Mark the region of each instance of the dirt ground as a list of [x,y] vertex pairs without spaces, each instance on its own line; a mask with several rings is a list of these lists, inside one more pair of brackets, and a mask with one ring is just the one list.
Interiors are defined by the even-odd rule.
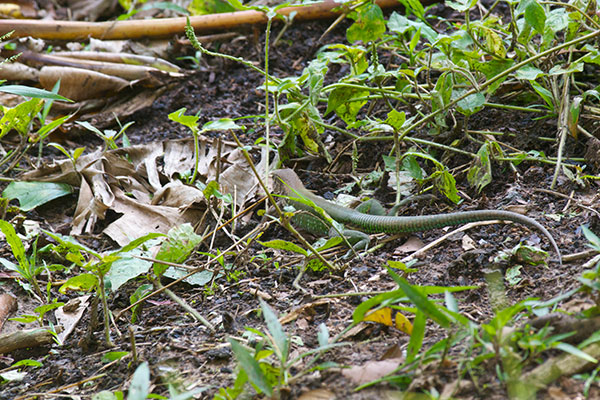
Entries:
[[[22,382],[7,384],[0,388],[0,399],[36,398],[86,398],[102,390],[126,390],[135,366],[124,361],[107,364],[100,360],[107,351],[132,351],[129,330],[134,330],[138,358],[150,363],[154,393],[166,395],[168,379],[195,383],[195,387],[212,386],[201,398],[211,398],[219,387],[232,386],[237,367],[226,338],[243,336],[245,326],[264,330],[264,321],[258,310],[261,295],[280,316],[310,305],[285,327],[287,333],[300,339],[293,350],[297,353],[317,346],[317,327],[324,322],[333,337],[349,325],[355,307],[370,296],[349,294],[394,290],[395,284],[385,271],[386,262],[404,257],[405,236],[388,242],[375,252],[349,261],[338,271],[307,272],[300,282],[306,293],[292,286],[302,261],[285,252],[268,251],[269,261],[250,258],[264,249],[255,243],[244,257],[234,259],[239,280],[219,279],[211,289],[181,284],[172,289],[218,327],[214,335],[168,298],[160,294],[144,305],[140,318],[133,326],[126,316],[116,321],[120,335],[113,331],[114,350],[103,346],[101,323],[92,342],[82,346],[90,316],[85,316],[63,346],[49,346],[11,354],[9,359],[0,358],[0,369],[21,358],[40,359],[44,366],[30,371]],[[479,195],[468,186],[464,165],[470,160],[438,151],[437,156],[452,170],[465,200],[457,210],[525,205],[528,215],[541,222],[553,234],[564,256],[587,249],[580,227],[584,224],[599,233],[600,222],[595,213],[579,206],[581,198],[593,197],[598,187],[578,187],[562,175],[554,191],[538,191],[550,187],[554,166],[524,161],[513,171],[504,163],[493,163],[494,181]],[[199,112],[200,124],[221,117],[233,118],[261,113],[265,94],[257,89],[263,79],[257,74],[231,61],[205,58],[201,70],[176,83],[150,107],[134,114],[129,120],[136,122],[126,133],[134,144],[189,136],[186,129],[169,121],[165,115],[184,106],[190,115]],[[454,236],[420,257],[414,267],[419,271],[409,276],[410,283],[425,285],[473,285],[480,288],[456,294],[461,311],[480,324],[492,316],[485,275],[495,254],[522,241],[541,245],[555,258],[545,238],[513,223],[482,226]],[[342,366],[357,366],[404,350],[410,338],[399,330],[376,324],[368,324],[344,340],[350,344],[328,352],[322,361],[330,361]],[[514,133],[503,138],[520,149],[534,142],[537,149],[556,155],[555,142],[536,142],[536,136],[555,136],[556,120],[535,120],[531,114],[512,111],[484,110],[469,119],[470,128]],[[579,285],[580,260],[522,268],[522,279],[516,286],[508,286],[507,297],[512,304],[531,296],[547,300]],[[299,74],[319,47],[317,40],[331,22],[293,23],[270,53],[271,70],[280,77]],[[322,159],[304,159],[288,164],[298,172],[307,187],[326,197],[349,180],[351,160],[348,137],[328,131],[336,144],[332,152],[345,151],[331,170]],[[329,389],[339,399],[382,399],[394,385],[381,384],[356,392],[355,386],[338,367],[307,374],[282,393],[282,398],[297,398],[311,389]],[[262,63],[262,32],[250,28],[239,31],[244,39],[221,43],[218,51]],[[77,196],[71,196],[28,213],[27,217],[40,220],[48,230],[70,222]],[[420,369],[410,389],[442,391],[444,385],[457,379],[457,365],[450,364]],[[456,398],[507,398],[494,371],[479,371],[478,384],[459,392]],[[360,173],[372,171],[391,148],[391,143],[358,143]],[[408,215],[445,213],[455,209],[439,198],[411,203],[400,213]],[[129,305],[129,297],[137,285],[128,284],[111,296],[109,306],[115,313]],[[554,385],[569,397],[582,393],[582,380],[563,378]],[[565,155],[581,157],[586,151],[586,140],[568,137]],[[446,332],[429,323],[424,348],[445,338]],[[280,227],[267,229],[262,240],[294,238]],[[83,239],[93,248],[110,248],[115,245],[102,236]],[[343,42],[346,25],[342,24],[325,37],[325,42]],[[443,229],[411,235],[427,243],[443,235]],[[1,285],[24,299],[27,295],[11,280],[2,280]],[[97,140],[83,134],[70,140],[90,147]],[[454,131],[433,139],[447,145],[457,138]],[[462,244],[466,234],[477,244],[477,250],[464,250]],[[375,196],[385,201],[394,200],[391,194],[382,188]],[[262,131],[240,136],[240,140],[252,143]],[[0,243],[0,257],[13,258],[6,244]],[[261,216],[255,215],[244,230],[259,223]],[[193,266],[202,262],[199,254],[186,262]],[[231,244],[222,236],[219,243],[224,249]],[[559,222],[546,215],[564,214]],[[431,139],[424,130],[415,136]],[[273,131],[275,140],[281,138],[281,131]],[[477,143],[471,142],[469,150],[477,151]],[[335,294],[347,294],[339,297],[316,297]],[[596,132],[595,125],[590,124],[589,131]],[[598,387],[592,387],[592,394],[598,394]],[[57,295],[62,302],[70,297]]]

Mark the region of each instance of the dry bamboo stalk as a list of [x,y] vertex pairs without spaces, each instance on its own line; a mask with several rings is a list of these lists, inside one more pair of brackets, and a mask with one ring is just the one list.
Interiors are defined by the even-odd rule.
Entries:
[[[36,38],[52,40],[80,40],[92,37],[105,40],[150,38],[166,37],[182,33],[186,25],[186,17],[157,19],[97,22],[25,20],[0,20],[0,35],[7,33],[14,30],[12,37],[23,37],[30,36]],[[266,23],[267,19],[266,15],[258,11],[250,10],[236,12],[190,17],[190,23],[196,31],[205,32],[229,29],[240,25]],[[309,6],[301,7],[285,7],[276,12],[283,16],[287,16],[296,11],[295,20],[306,20],[335,17],[341,13],[332,11],[335,7],[340,7],[340,3],[331,0]],[[376,3],[383,8],[398,6],[399,2],[395,0],[377,0]]]

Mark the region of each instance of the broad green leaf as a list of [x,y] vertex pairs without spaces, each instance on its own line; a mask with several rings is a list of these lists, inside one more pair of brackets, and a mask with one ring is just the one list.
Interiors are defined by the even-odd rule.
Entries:
[[524,14],[526,22],[534,28],[536,32],[542,35],[544,34],[544,29],[546,20],[546,16],[544,8],[535,0],[523,0],[522,5],[525,10]]
[[228,118],[224,118],[217,120],[208,122],[204,124],[201,130],[202,132],[220,130],[233,130],[242,129],[242,127],[236,124],[232,119]]
[[277,315],[265,301],[261,299],[259,299],[264,318],[267,325],[268,330],[271,335],[277,356],[282,364],[285,365],[287,361],[289,346],[289,340],[278,319]]
[[98,278],[94,275],[90,273],[84,273],[73,277],[67,280],[59,289],[59,293],[66,294],[67,290],[82,291],[90,291],[96,288],[99,282]]
[[578,72],[582,72],[584,67],[584,63],[580,62],[572,63],[566,65],[562,64],[553,66],[547,74],[551,76],[556,75],[570,74]]
[[39,315],[43,315],[49,311],[62,307],[65,303],[61,302],[57,302],[55,298],[55,302],[49,304],[45,304],[41,306],[36,307],[34,310]]
[[101,255],[87,246],[80,244],[77,240],[70,236],[65,236],[58,233],[51,232],[43,229],[43,232],[58,242],[62,246],[68,250],[73,253],[77,253],[82,252],[89,254],[99,259],[103,259]]
[[389,112],[385,121],[385,123],[389,125],[398,133],[401,129],[406,120],[406,115],[404,111],[400,112],[396,111],[398,110],[393,109],[393,110]]
[[[481,93],[475,93],[457,102],[457,107],[458,111],[467,116],[472,115],[483,109],[485,101],[485,96]],[[458,90],[456,93],[457,96],[461,96],[464,92],[464,90]]]
[[450,7],[459,12],[463,13],[469,11],[477,2],[477,0],[453,0],[451,1],[446,1],[445,4]]
[[277,240],[273,240],[265,242],[258,241],[258,243],[265,247],[282,250],[291,251],[306,256],[309,254],[304,249],[293,243],[285,240],[275,239]]
[[229,338],[228,339],[236,358],[239,362],[241,367],[246,373],[250,381],[254,385],[269,397],[273,395],[273,390],[259,364],[246,348],[239,343],[235,339]]
[[139,365],[134,373],[128,393],[127,400],[145,400],[150,392],[150,370],[147,362],[143,362],[143,363]]
[[[140,275],[147,273],[152,265],[152,262],[147,261],[134,257],[128,255],[128,253],[122,253],[122,257],[112,263],[104,279],[106,287],[113,292],[115,292],[124,284]],[[135,254],[137,252],[132,252],[131,255]]]
[[336,87],[329,95],[327,108],[325,115],[333,111],[348,124],[352,124],[356,121],[356,117],[361,108],[367,103],[367,100],[362,99],[357,101],[353,99],[363,98],[369,95],[369,91],[352,87]]
[[[202,237],[196,234],[191,224],[186,223],[181,225],[171,228],[167,234],[167,237],[163,240],[159,251],[156,255],[155,258],[159,260],[175,263],[182,263],[186,260],[197,245],[201,243]],[[169,266],[162,264],[156,264],[153,266],[154,272],[157,276],[161,276]]]
[[6,109],[5,110],[4,114],[0,120],[0,138],[1,138],[14,128],[21,136],[26,136],[29,132],[33,121],[36,115],[39,113],[43,106],[43,100],[34,98],[19,104],[12,108]]
[[349,15],[348,17],[354,19],[355,21],[347,30],[346,35],[349,43],[353,43],[360,40],[365,44],[380,39],[385,32],[386,29],[385,22],[381,8],[375,4],[371,3],[368,3],[363,6],[359,7],[356,12]]
[[20,209],[24,211],[29,211],[39,206],[57,198],[73,193],[73,187],[67,184],[50,182],[36,182],[14,181],[9,184],[2,193],[3,197],[10,199],[19,199]]
[[111,392],[112,391],[104,390],[99,392],[92,395],[92,400],[122,400],[122,395],[120,399],[116,394]]
[[181,108],[169,114],[168,117],[171,121],[177,122],[187,127],[194,132],[197,132],[198,128],[198,121],[199,117],[195,116],[185,115],[186,108]]
[[554,33],[564,30],[568,27],[569,21],[569,17],[568,13],[565,8],[560,7],[554,9],[549,12],[546,21],[546,27],[550,29]]
[[70,102],[72,102],[72,100],[51,92],[41,89],[26,86],[16,85],[5,85],[0,87],[0,92],[3,92],[32,98],[45,99],[60,100]]
[[430,43],[434,43],[438,38],[438,33],[434,30],[427,24],[422,21],[415,21],[411,20],[405,16],[400,14],[396,12],[392,12],[387,23],[389,31],[401,34],[411,31],[420,31],[421,36],[428,40]]
[[[501,60],[495,59],[490,60],[480,61],[473,61],[473,69],[481,72],[486,76],[487,80],[490,80],[496,76],[502,73],[507,69],[513,66],[514,61],[505,59]],[[492,83],[486,90],[488,94],[493,94],[502,83],[507,79],[509,75],[508,75]]]
[[422,3],[418,0],[399,0],[404,6],[407,12],[411,12],[418,18],[424,21],[425,21],[425,11]]
[[106,353],[102,356],[101,361],[103,363],[108,363],[113,361],[118,360],[130,354],[126,351],[112,351],[107,353]]
[[518,79],[524,79],[526,80],[533,81],[539,77],[545,75],[545,73],[541,70],[535,67],[530,64],[526,65],[515,72],[515,77]]

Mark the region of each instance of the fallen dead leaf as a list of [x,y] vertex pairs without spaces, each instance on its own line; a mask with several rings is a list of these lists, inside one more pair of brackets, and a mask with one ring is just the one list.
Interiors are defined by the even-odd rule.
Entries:
[[348,369],[342,370],[342,375],[351,380],[353,384],[360,385],[365,384],[374,380],[379,379],[393,372],[401,363],[402,359],[398,358],[394,359],[390,359],[379,361],[370,361],[361,366],[354,366]]
[[336,398],[335,394],[329,390],[320,388],[321,389],[315,389],[308,392],[302,394],[298,399],[299,400],[332,400]]
[[414,236],[410,236],[402,245],[397,247],[394,251],[394,255],[399,254],[411,253],[416,251],[424,247],[424,244],[418,237]]

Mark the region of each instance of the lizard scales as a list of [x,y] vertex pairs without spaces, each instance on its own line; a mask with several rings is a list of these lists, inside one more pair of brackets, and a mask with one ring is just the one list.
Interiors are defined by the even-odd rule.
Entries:
[[[483,210],[465,211],[434,215],[408,216],[384,216],[367,214],[332,203],[314,194],[304,187],[301,181],[294,171],[290,169],[280,169],[274,171],[276,192],[292,198],[302,196],[321,208],[333,219],[341,223],[346,224],[366,233],[383,233],[394,234],[433,230],[439,228],[473,222],[499,220],[515,222],[537,230],[547,237],[558,256],[559,262],[562,266],[561,254],[557,244],[550,232],[542,225],[534,219],[514,212],[501,210]],[[291,200],[292,205],[297,209],[308,212],[315,212],[309,205]],[[303,228],[309,230],[314,227],[304,226]]]

